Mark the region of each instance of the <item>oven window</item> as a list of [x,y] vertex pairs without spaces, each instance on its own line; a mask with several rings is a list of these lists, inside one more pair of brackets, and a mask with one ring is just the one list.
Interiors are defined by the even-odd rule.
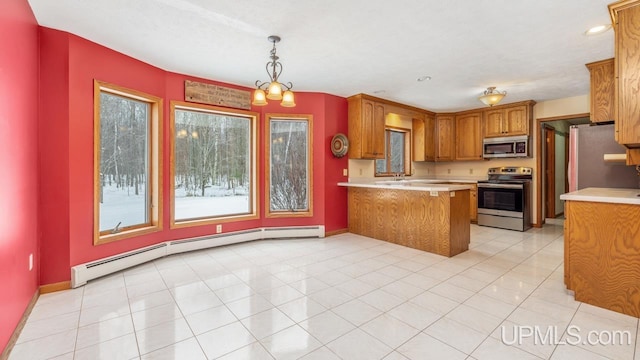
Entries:
[[514,143],[512,142],[506,142],[508,143],[503,143],[485,144],[484,147],[484,153],[487,154],[513,154],[514,152]]
[[488,188],[479,188],[478,207],[486,209],[520,212],[523,211],[523,189],[510,189]]

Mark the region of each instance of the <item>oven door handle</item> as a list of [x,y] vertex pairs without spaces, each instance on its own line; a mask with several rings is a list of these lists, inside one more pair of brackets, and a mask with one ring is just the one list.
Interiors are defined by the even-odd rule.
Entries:
[[515,189],[522,189],[524,185],[518,184],[508,184],[488,183],[478,183],[478,187],[481,188],[494,188]]

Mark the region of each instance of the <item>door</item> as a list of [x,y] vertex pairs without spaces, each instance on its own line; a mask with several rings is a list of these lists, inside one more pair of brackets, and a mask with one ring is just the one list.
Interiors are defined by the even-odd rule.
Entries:
[[544,126],[544,136],[545,140],[544,145],[545,162],[544,166],[545,176],[545,210],[546,218],[555,218],[555,140],[555,129],[549,126]]

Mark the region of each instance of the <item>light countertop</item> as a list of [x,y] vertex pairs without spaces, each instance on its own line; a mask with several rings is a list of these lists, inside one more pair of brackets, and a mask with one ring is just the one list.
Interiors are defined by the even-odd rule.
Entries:
[[360,187],[382,189],[406,190],[415,191],[444,191],[446,192],[464,190],[469,190],[473,187],[469,185],[434,184],[428,181],[414,180],[406,180],[402,181],[388,181],[366,182],[342,182],[338,183],[339,186],[354,187]]
[[560,200],[571,201],[584,201],[593,202],[614,203],[627,204],[640,205],[640,189],[601,188],[587,188],[564,194],[560,196]]

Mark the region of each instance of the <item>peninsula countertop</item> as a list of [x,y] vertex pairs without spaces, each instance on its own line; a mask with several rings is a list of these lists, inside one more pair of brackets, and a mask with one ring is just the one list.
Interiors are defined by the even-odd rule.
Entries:
[[587,188],[560,195],[560,200],[571,201],[578,201],[593,202],[627,204],[640,205],[640,189],[603,188]]
[[453,191],[468,190],[472,189],[472,185],[464,185],[442,184],[443,180],[402,180],[396,181],[390,180],[388,181],[362,182],[342,182],[338,183],[339,186],[352,187],[360,187],[382,189],[404,190],[415,191],[431,191],[442,192],[440,191],[448,192]]

